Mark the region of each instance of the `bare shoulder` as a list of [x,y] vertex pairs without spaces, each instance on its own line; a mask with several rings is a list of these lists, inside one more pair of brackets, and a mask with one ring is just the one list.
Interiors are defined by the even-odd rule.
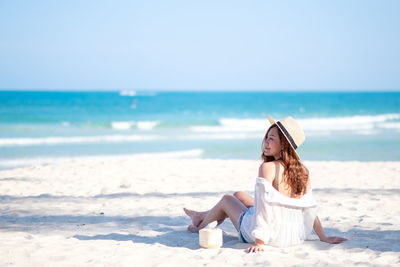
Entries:
[[301,164],[301,165],[303,169],[305,172],[305,174],[306,172],[308,176],[309,175],[309,171],[307,167],[302,163]]
[[275,173],[276,169],[275,162],[271,161],[273,162],[264,162],[260,165],[259,169],[259,173],[258,176],[263,178],[272,183],[275,177]]
[[303,164],[302,163],[302,167],[305,172],[308,176],[307,187],[307,191],[311,189],[311,185],[310,174],[308,168]]

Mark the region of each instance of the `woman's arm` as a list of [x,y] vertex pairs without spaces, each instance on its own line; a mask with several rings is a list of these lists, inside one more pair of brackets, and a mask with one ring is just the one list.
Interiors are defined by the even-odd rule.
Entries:
[[[258,176],[263,178],[265,179],[272,184],[275,172],[275,164],[272,162],[265,162],[260,165],[259,172]],[[263,239],[255,238],[255,244],[249,247],[247,250],[248,253],[263,251],[264,251],[263,247],[264,243]],[[264,214],[258,214],[258,210],[256,206],[255,208],[256,218],[256,224],[257,226],[257,221],[258,219],[263,220]],[[256,198],[257,198],[259,188],[259,187],[256,182],[255,197]],[[262,227],[261,229],[257,229],[259,233],[263,231]],[[262,202],[261,198],[258,202]],[[260,237],[260,234],[256,236]],[[260,190],[263,191],[265,190]]]
[[319,238],[322,242],[326,242],[332,244],[336,244],[341,243],[347,240],[347,239],[340,237],[333,236],[331,237],[326,237],[320,221],[318,217],[319,216],[316,216],[313,227],[314,231],[315,231]]

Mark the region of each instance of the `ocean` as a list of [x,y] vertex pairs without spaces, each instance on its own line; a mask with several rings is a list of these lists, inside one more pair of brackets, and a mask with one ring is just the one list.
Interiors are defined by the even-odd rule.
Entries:
[[34,164],[85,158],[122,158],[129,157],[161,159],[166,157],[189,158],[250,159],[255,160],[260,158],[262,138],[269,126],[267,114],[277,120],[290,115],[296,119],[305,131],[307,141],[297,150],[302,160],[377,161],[400,161],[400,92],[166,92],[144,91],[86,92],[27,91],[0,91],[0,168],[5,169]]

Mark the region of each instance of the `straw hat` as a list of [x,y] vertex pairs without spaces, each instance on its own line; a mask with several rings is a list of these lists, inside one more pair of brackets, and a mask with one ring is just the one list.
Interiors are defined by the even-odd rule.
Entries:
[[281,131],[284,135],[293,149],[296,150],[305,140],[305,135],[302,129],[298,123],[290,116],[287,117],[279,121],[275,122],[272,118],[272,117],[268,115],[268,120],[270,121],[271,125],[276,124]]

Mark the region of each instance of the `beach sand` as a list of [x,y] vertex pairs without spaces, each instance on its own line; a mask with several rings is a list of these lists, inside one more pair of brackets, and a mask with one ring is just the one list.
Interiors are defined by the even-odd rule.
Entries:
[[254,266],[258,265],[289,266],[335,266],[350,265],[373,266],[400,266],[400,162],[304,162],[310,171],[314,195],[319,205],[319,216],[327,234],[346,237],[350,240],[342,244],[332,245],[320,242],[315,237],[301,245],[284,249],[267,246],[264,253],[249,254],[244,251],[249,245],[237,242],[237,233],[229,219],[220,226],[224,233],[224,243],[221,249],[204,249],[199,247],[197,234],[190,233],[185,229],[191,220],[182,211],[183,207],[201,210],[208,210],[225,194],[240,190],[253,194],[255,179],[258,173],[259,162],[246,160],[170,159],[140,160],[127,158],[122,160],[83,160],[34,166],[0,171],[0,266],[194,266]]

